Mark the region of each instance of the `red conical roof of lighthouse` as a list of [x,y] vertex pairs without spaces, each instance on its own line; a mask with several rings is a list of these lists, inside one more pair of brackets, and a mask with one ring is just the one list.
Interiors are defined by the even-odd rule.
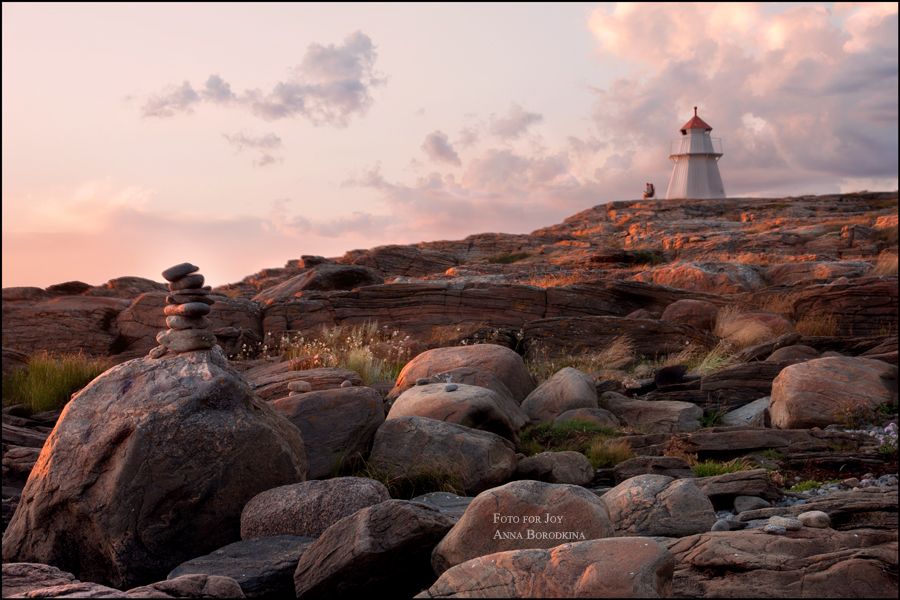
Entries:
[[697,107],[694,107],[695,114],[693,118],[681,128],[682,134],[686,135],[686,129],[701,128],[707,131],[711,131],[712,127],[706,123],[701,119],[697,115]]

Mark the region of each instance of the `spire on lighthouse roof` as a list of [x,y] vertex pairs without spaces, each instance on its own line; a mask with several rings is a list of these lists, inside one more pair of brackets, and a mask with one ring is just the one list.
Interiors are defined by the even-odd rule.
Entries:
[[708,132],[712,130],[712,127],[706,123],[701,119],[697,115],[697,108],[695,105],[694,109],[695,113],[692,119],[681,128],[681,133],[686,136],[686,130],[691,129],[697,128],[701,128]]

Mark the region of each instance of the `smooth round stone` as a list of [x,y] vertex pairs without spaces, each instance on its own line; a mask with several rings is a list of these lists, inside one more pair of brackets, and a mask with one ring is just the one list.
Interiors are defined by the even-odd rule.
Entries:
[[739,495],[734,498],[734,510],[738,513],[750,510],[753,510],[770,507],[770,503],[762,498],[754,496]]
[[205,287],[187,289],[175,291],[172,294],[176,296],[181,295],[208,295],[212,293],[211,286],[203,286]]
[[769,524],[782,527],[790,531],[800,530],[804,524],[800,521],[792,518],[777,516],[773,516],[769,518]]
[[455,391],[460,387],[456,384],[447,384],[449,385],[445,385],[445,391],[450,392]]
[[417,386],[428,385],[430,382],[429,378],[417,378],[415,384]]
[[169,316],[166,320],[167,326],[171,329],[181,330],[192,329],[205,329],[210,325],[211,321],[205,317],[194,318],[178,316]]
[[345,380],[341,385],[340,387],[343,388],[351,388],[353,387],[353,383],[351,381],[347,380]]
[[169,289],[173,291],[192,289],[198,289],[203,287],[204,280],[204,276],[200,274],[191,274],[175,281],[169,282]]
[[216,301],[216,300],[207,296],[188,294],[183,295],[170,295],[166,297],[166,302],[169,304],[184,304],[194,302],[200,302],[209,305],[213,305]]
[[178,316],[195,318],[198,317],[202,317],[210,313],[210,306],[204,303],[185,303],[187,304],[168,305],[164,308],[164,314],[167,316]]
[[729,525],[727,521],[721,519],[715,522],[711,528],[711,531],[715,532],[718,531],[730,531]]
[[167,281],[174,281],[182,278],[187,275],[195,272],[199,270],[199,267],[191,264],[192,263],[183,263],[169,268],[162,272],[162,277]]
[[828,514],[822,511],[808,511],[798,515],[797,520],[799,520],[804,526],[814,528],[827,528],[831,526],[830,518]]
[[161,346],[154,347],[154,348],[150,350],[149,355],[151,358],[156,359],[160,358],[168,352],[168,350],[165,346]]
[[185,352],[199,350],[205,350],[214,347],[217,341],[215,335],[208,331],[195,329],[177,330],[170,329],[170,330],[158,333],[156,340],[174,352]]
[[312,387],[310,383],[306,381],[293,381],[288,383],[288,388],[291,392],[304,393],[312,391]]
[[780,535],[786,534],[787,530],[785,527],[771,524],[768,524],[763,527],[763,529],[766,533]]

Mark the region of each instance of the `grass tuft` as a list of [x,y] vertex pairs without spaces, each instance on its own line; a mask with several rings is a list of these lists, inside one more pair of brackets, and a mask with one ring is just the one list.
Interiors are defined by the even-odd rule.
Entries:
[[94,379],[108,369],[110,365],[108,360],[88,357],[81,353],[56,356],[46,352],[29,359],[28,369],[20,369],[2,376],[3,405],[22,403],[29,405],[34,412],[58,410],[65,406],[73,394],[81,390]]
[[511,264],[529,257],[532,253],[524,252],[518,253],[505,253],[483,257],[489,262],[496,264]]
[[[878,261],[874,267],[866,274],[870,276],[894,276],[898,275],[898,256],[883,256]],[[894,229],[894,234],[895,238],[894,243],[896,243],[896,229]]]
[[619,463],[634,457],[634,454],[629,444],[626,440],[618,439],[595,439],[589,447],[586,455],[594,469],[609,468],[613,468]]
[[705,477],[750,470],[754,468],[746,459],[742,458],[724,462],[712,460],[707,460],[691,466],[698,477]]

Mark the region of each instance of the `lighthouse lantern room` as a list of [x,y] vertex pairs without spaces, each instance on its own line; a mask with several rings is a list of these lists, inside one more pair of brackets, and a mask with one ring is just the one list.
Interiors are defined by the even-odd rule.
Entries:
[[666,195],[666,199],[715,199],[726,198],[724,188],[717,164],[719,159],[723,154],[720,138],[709,137],[713,128],[697,116],[697,107],[694,107],[694,117],[681,128],[682,137],[671,141],[669,158],[675,164]]

